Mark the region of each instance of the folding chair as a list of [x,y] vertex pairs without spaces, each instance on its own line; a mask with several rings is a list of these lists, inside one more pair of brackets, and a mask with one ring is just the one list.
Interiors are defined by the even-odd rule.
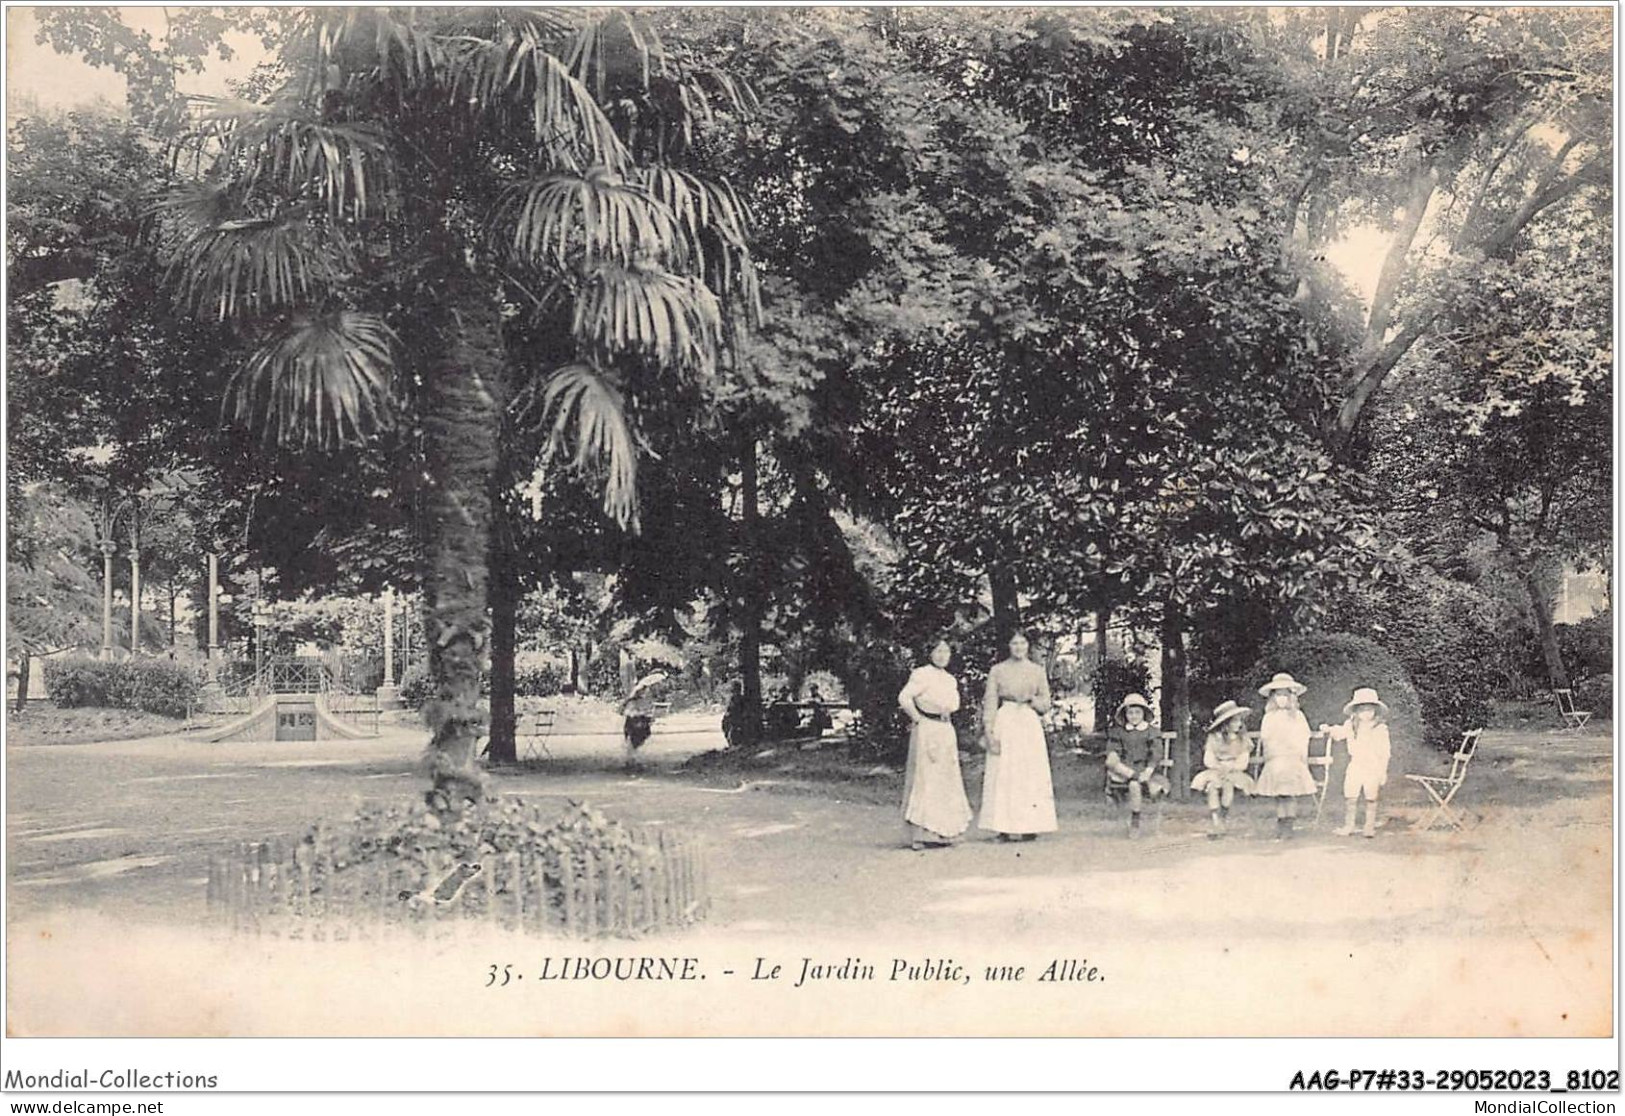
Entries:
[[531,715],[530,732],[524,735],[525,744],[521,760],[525,762],[553,759],[547,742],[554,729],[556,720],[556,710],[548,708],[536,711]]
[[1406,778],[1422,786],[1434,801],[1434,808],[1420,828],[1430,829],[1441,820],[1453,829],[1460,830],[1465,827],[1458,813],[1451,806],[1452,800],[1464,781],[1469,765],[1475,754],[1483,728],[1466,731],[1458,750],[1453,757],[1449,774],[1442,777],[1407,773]]
[[1316,799],[1315,824],[1320,822],[1331,779],[1333,760],[1333,742],[1330,734],[1315,733],[1311,734],[1311,748],[1318,739],[1323,744],[1323,751],[1319,754],[1311,754],[1308,761],[1317,788]]
[[1564,722],[1565,730],[1576,731],[1584,727],[1592,715],[1592,711],[1580,711],[1575,708],[1572,690],[1567,688],[1554,690],[1559,713]]

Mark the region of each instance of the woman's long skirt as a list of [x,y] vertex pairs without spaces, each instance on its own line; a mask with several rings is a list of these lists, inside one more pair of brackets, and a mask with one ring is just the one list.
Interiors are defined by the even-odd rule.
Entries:
[[997,754],[989,752],[984,779],[979,828],[1001,833],[1020,834],[1052,832],[1058,829],[1047,745],[1040,720],[1033,710],[1023,705],[1005,704],[995,715],[991,734],[1001,748]]
[[946,838],[957,837],[969,827],[972,816],[961,773],[956,735],[952,724],[927,719],[911,730],[905,778],[903,815],[906,822]]

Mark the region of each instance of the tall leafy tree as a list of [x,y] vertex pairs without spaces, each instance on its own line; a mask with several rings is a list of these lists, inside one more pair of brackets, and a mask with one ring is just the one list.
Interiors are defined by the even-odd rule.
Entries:
[[[1361,341],[1348,363],[1327,438],[1343,453],[1356,449],[1355,434],[1373,396],[1421,341],[1449,330],[1471,309],[1483,269],[1509,266],[1529,236],[1610,195],[1612,178],[1612,27],[1605,13],[1589,9],[1365,8],[1254,16],[1246,30],[1280,59],[1281,95],[1261,115],[1274,126],[1259,129],[1252,149],[1278,187],[1284,235],[1306,265],[1353,226],[1368,224],[1387,233],[1377,283],[1361,318]],[[1305,265],[1303,295],[1311,298],[1317,272]]]
[[1371,473],[1388,497],[1396,530],[1436,569],[1459,576],[1486,540],[1492,557],[1524,591],[1552,686],[1564,689],[1570,683],[1553,620],[1554,586],[1572,566],[1609,566],[1612,552],[1612,478],[1613,354],[1610,256],[1599,248],[1608,242],[1609,215],[1576,207],[1563,219],[1546,222],[1522,241],[1514,258],[1483,271],[1480,288],[1451,328],[1421,342],[1402,373],[1377,401],[1371,436]]

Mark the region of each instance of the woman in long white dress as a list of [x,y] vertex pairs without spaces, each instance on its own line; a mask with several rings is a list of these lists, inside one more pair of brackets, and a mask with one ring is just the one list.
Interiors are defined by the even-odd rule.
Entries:
[[1058,829],[1047,744],[1039,716],[1050,709],[1051,695],[1044,670],[1028,658],[1029,640],[1019,631],[1009,639],[1009,657],[992,668],[988,677],[983,706],[984,744],[988,753],[978,827],[998,833],[1000,840],[1032,840],[1039,834]]
[[950,716],[961,707],[957,680],[947,670],[953,652],[946,640],[938,640],[931,649],[929,663],[915,669],[899,694],[899,704],[912,722],[905,778],[903,811],[913,850],[949,845],[968,828],[972,817],[960,769],[957,738]]

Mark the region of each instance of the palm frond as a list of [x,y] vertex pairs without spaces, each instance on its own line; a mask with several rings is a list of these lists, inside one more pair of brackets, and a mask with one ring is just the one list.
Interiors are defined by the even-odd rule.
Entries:
[[701,280],[650,267],[607,265],[594,269],[576,297],[572,330],[579,341],[608,357],[635,355],[651,360],[663,368],[706,377],[714,372],[721,344],[723,314],[717,297]]
[[539,404],[538,424],[547,428],[548,438],[543,454],[550,460],[573,452],[572,464],[578,471],[589,474],[602,470],[604,474],[603,510],[623,527],[637,528],[637,443],[628,422],[624,396],[610,378],[593,364],[577,362],[556,369],[541,386],[539,402],[533,391],[520,402],[521,415],[533,414]]
[[584,175],[552,174],[509,188],[496,214],[501,227],[511,229],[512,247],[521,257],[562,267],[578,263],[589,267],[606,260],[627,265],[638,259],[658,259],[680,266],[697,256],[697,248],[673,210],[643,186],[600,168]]
[[361,312],[341,311],[322,316],[300,318],[254,353],[229,383],[224,404],[228,416],[276,444],[326,448],[363,442],[371,433],[387,428],[393,419],[391,381],[397,337],[379,317]]
[[694,254],[696,271],[720,294],[727,295],[749,324],[758,324],[762,314],[757,272],[751,263],[749,249],[753,218],[748,206],[727,182],[712,182],[673,168],[660,166],[641,169],[640,176],[650,193],[677,216],[691,240],[703,249]]
[[452,40],[448,51],[448,72],[453,97],[470,105],[475,111],[499,113],[519,106],[529,115],[539,155],[550,165],[571,168],[596,165],[619,171],[630,165],[630,155],[595,97],[554,52],[558,42],[545,28],[527,23],[509,27],[496,39],[464,37]]
[[664,166],[641,168],[639,176],[651,195],[670,209],[683,223],[696,241],[704,230],[714,232],[730,245],[741,248],[747,245],[753,216],[748,206],[726,182],[712,182],[678,169]]
[[334,65],[342,72],[369,70],[382,83],[397,90],[426,85],[442,70],[445,60],[441,42],[433,32],[419,25],[413,11],[376,8],[331,8],[321,10],[317,24],[318,74],[325,76]]
[[627,11],[611,10],[578,29],[565,54],[566,63],[572,73],[602,102],[609,91],[608,80],[610,74],[622,70],[614,51],[621,46],[632,52],[641,80],[640,88],[647,88],[653,73],[665,73],[667,55],[655,29],[643,25]]
[[346,239],[323,223],[319,229],[309,213],[295,206],[262,214],[244,213],[233,189],[216,183],[181,186],[168,194],[159,206],[178,226],[168,265],[167,282],[191,312],[226,319],[309,302],[338,283],[354,267]]
[[220,163],[246,185],[272,187],[293,196],[313,196],[321,200],[333,216],[366,217],[379,198],[386,197],[394,172],[386,131],[377,125],[361,122],[335,122],[322,120],[303,102],[282,98],[267,104],[218,101],[199,118],[201,131],[221,146]]

